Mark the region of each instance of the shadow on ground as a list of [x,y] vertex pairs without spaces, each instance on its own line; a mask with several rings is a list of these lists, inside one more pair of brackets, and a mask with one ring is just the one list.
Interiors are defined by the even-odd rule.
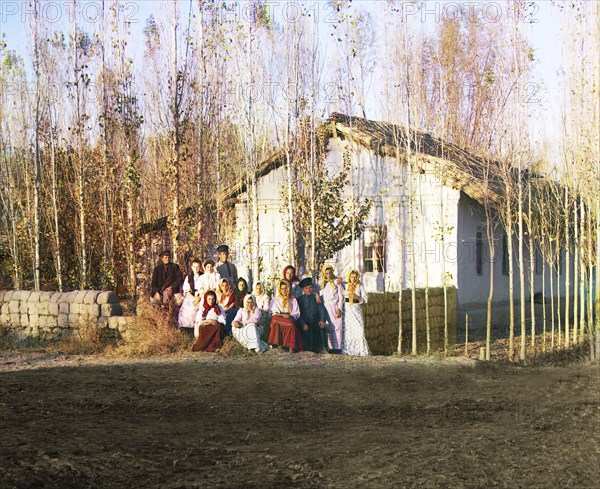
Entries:
[[521,367],[488,363],[472,367],[446,362],[403,363],[391,362],[331,360],[324,364],[311,364],[310,354],[294,364],[276,361],[275,352],[270,358],[212,361],[209,355],[158,362],[128,362],[119,364],[6,371],[0,373],[0,396],[2,401],[0,487],[89,488],[99,487],[172,488],[347,488],[480,488],[484,487],[595,488],[600,477],[598,424],[600,420],[598,367],[582,363],[564,367]]

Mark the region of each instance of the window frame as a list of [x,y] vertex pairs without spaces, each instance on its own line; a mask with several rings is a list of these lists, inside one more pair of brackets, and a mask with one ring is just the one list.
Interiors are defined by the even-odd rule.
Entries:
[[387,226],[384,225],[380,226],[366,226],[363,232],[362,255],[362,259],[363,273],[386,273],[387,267],[387,262],[386,258],[387,250]]

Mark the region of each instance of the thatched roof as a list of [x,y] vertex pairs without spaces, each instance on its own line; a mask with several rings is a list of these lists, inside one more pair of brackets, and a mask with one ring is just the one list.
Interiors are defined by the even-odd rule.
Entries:
[[[411,152],[417,158],[410,158],[418,166],[417,171],[434,174],[447,186],[462,191],[477,202],[484,204],[486,199],[485,171],[487,167],[489,187],[487,194],[491,205],[498,205],[503,201],[504,186],[500,177],[500,166],[498,162],[484,160],[454,145],[433,137],[429,134],[411,130],[409,139]],[[399,158],[401,162],[406,163],[407,133],[403,127],[388,122],[371,120],[337,113],[333,113],[328,120],[320,124],[316,129],[317,151],[321,152],[327,145],[329,138],[338,137],[352,141],[385,157]],[[285,147],[274,152],[259,165],[256,176],[259,178],[286,164],[287,156]],[[230,201],[247,190],[245,178],[231,184],[224,192],[224,199]],[[308,142],[304,139],[295,140],[294,148],[298,148],[293,158],[307,158]]]
[[[453,144],[445,142],[426,133],[411,130],[409,139],[411,151],[411,164],[417,166],[416,170],[425,173],[432,174],[441,179],[444,185],[461,191],[482,205],[486,202],[486,194],[492,206],[499,206],[504,199],[504,186],[500,171],[500,164],[495,161],[487,161],[468,152]],[[317,158],[326,150],[330,138],[337,137],[351,141],[373,151],[380,156],[397,158],[406,165],[407,131],[401,126],[383,121],[374,121],[359,117],[349,116],[339,113],[333,113],[329,119],[319,124],[316,128]],[[257,171],[257,179],[286,164],[288,156],[286,147],[282,147],[276,150],[259,164]],[[224,203],[231,205],[235,203],[239,195],[245,193],[247,188],[246,176],[244,176],[224,189],[222,194]],[[299,137],[293,142],[294,153],[289,155],[292,161],[309,157],[310,141],[305,137]],[[139,233],[143,234],[165,228],[167,223],[167,216],[141,226]],[[182,217],[190,215],[195,209],[191,207],[182,211]],[[486,193],[485,177],[486,167],[488,171],[488,189]]]

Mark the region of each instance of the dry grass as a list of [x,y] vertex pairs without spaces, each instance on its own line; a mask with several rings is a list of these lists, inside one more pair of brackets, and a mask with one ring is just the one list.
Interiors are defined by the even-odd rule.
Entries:
[[102,354],[107,346],[107,343],[101,331],[97,327],[90,324],[86,324],[77,330],[72,331],[57,342],[49,342],[44,349],[49,353],[76,354]]
[[140,301],[137,306],[137,315],[134,322],[129,326],[124,339],[108,353],[129,356],[145,356],[171,354],[190,350],[193,343],[193,337],[175,328],[175,321],[172,313],[156,309],[147,301]]
[[525,360],[525,365],[532,366],[565,366],[581,362],[585,363],[590,361],[590,353],[589,342],[587,340],[583,342],[566,349],[560,349],[537,354]]
[[15,336],[12,334],[11,330],[3,326],[0,326],[0,351],[18,351],[30,349],[34,344],[37,344],[37,340],[29,339],[22,341],[17,340]]
[[[520,341],[520,336],[515,336],[514,341],[512,359],[512,363],[533,366],[549,365],[564,366],[569,364],[588,361],[590,358],[589,341],[587,340],[567,348],[561,347],[555,347],[552,351],[549,334],[544,347],[544,336],[540,334],[535,337],[535,347],[531,348],[530,337],[527,338],[526,356],[523,362],[519,361]],[[498,362],[508,362],[509,342],[508,338],[502,338],[491,341],[491,360]],[[474,341],[469,343],[469,353],[468,357],[475,359],[479,359],[480,349],[485,347],[485,341]],[[454,351],[455,356],[464,356],[465,349],[464,344],[456,344]]]
[[233,336],[229,336],[224,339],[223,343],[223,347],[219,351],[219,355],[227,357],[251,357],[256,356],[256,353],[250,351],[239,343]]

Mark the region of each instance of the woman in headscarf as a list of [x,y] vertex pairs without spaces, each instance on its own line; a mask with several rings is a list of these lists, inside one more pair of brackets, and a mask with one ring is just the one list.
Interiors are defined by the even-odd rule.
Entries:
[[240,308],[243,307],[243,300],[246,295],[249,294],[248,285],[247,281],[243,277],[239,277],[237,281],[236,286],[234,293],[236,299],[236,303]]
[[202,297],[202,293],[199,289],[202,276],[200,269],[202,268],[199,260],[194,259],[191,264],[191,269],[184,281],[183,286],[184,301],[179,311],[178,320],[178,328],[193,328],[195,320]]
[[341,353],[342,347],[343,325],[342,313],[344,302],[344,289],[339,280],[335,277],[332,265],[324,265],[321,271],[321,281],[320,294],[328,316],[327,329],[329,348],[329,353]]
[[242,300],[243,307],[239,308],[237,313],[232,323],[232,333],[235,339],[243,346],[250,350],[254,350],[258,353],[264,352],[269,346],[259,338],[263,329],[260,327],[261,311],[257,306],[252,295],[248,294]]
[[361,356],[367,356],[371,354],[365,337],[362,304],[367,303],[367,294],[360,280],[360,273],[356,270],[350,270],[347,275],[347,280],[344,303],[344,328],[342,348],[342,354]]
[[261,318],[261,323],[260,325],[262,329],[261,337],[266,340],[268,337],[269,328],[269,324],[271,319],[271,315],[269,310],[270,306],[270,299],[267,293],[265,292],[263,282],[257,282],[254,287],[254,295],[256,307],[261,310],[262,315]]
[[253,293],[255,300],[256,306],[260,309],[263,314],[269,311],[270,299],[267,293],[265,292],[263,283],[259,281],[255,284],[254,289],[254,293]]
[[270,330],[268,338],[268,343],[274,346],[283,346],[293,352],[302,350],[302,344],[300,334],[296,325],[300,316],[300,312],[297,300],[294,296],[290,294],[290,284],[285,280],[280,280],[277,287],[277,292],[271,301],[270,310],[272,317],[270,324]]
[[201,351],[212,352],[221,348],[223,339],[225,335],[224,327],[225,323],[225,314],[222,308],[217,303],[216,293],[210,290],[205,293],[203,300],[203,307],[199,309],[195,324],[194,331],[197,340],[191,351]]
[[235,296],[230,283],[228,279],[223,278],[219,281],[218,288],[218,303],[224,310],[226,317],[225,331],[226,335],[231,335],[232,322],[237,312],[238,307]]
[[300,289],[299,284],[300,280],[296,274],[296,268],[292,265],[287,265],[283,270],[282,276],[282,280],[284,280],[288,282],[290,286],[290,292],[293,296],[297,297],[302,294],[302,290]]

